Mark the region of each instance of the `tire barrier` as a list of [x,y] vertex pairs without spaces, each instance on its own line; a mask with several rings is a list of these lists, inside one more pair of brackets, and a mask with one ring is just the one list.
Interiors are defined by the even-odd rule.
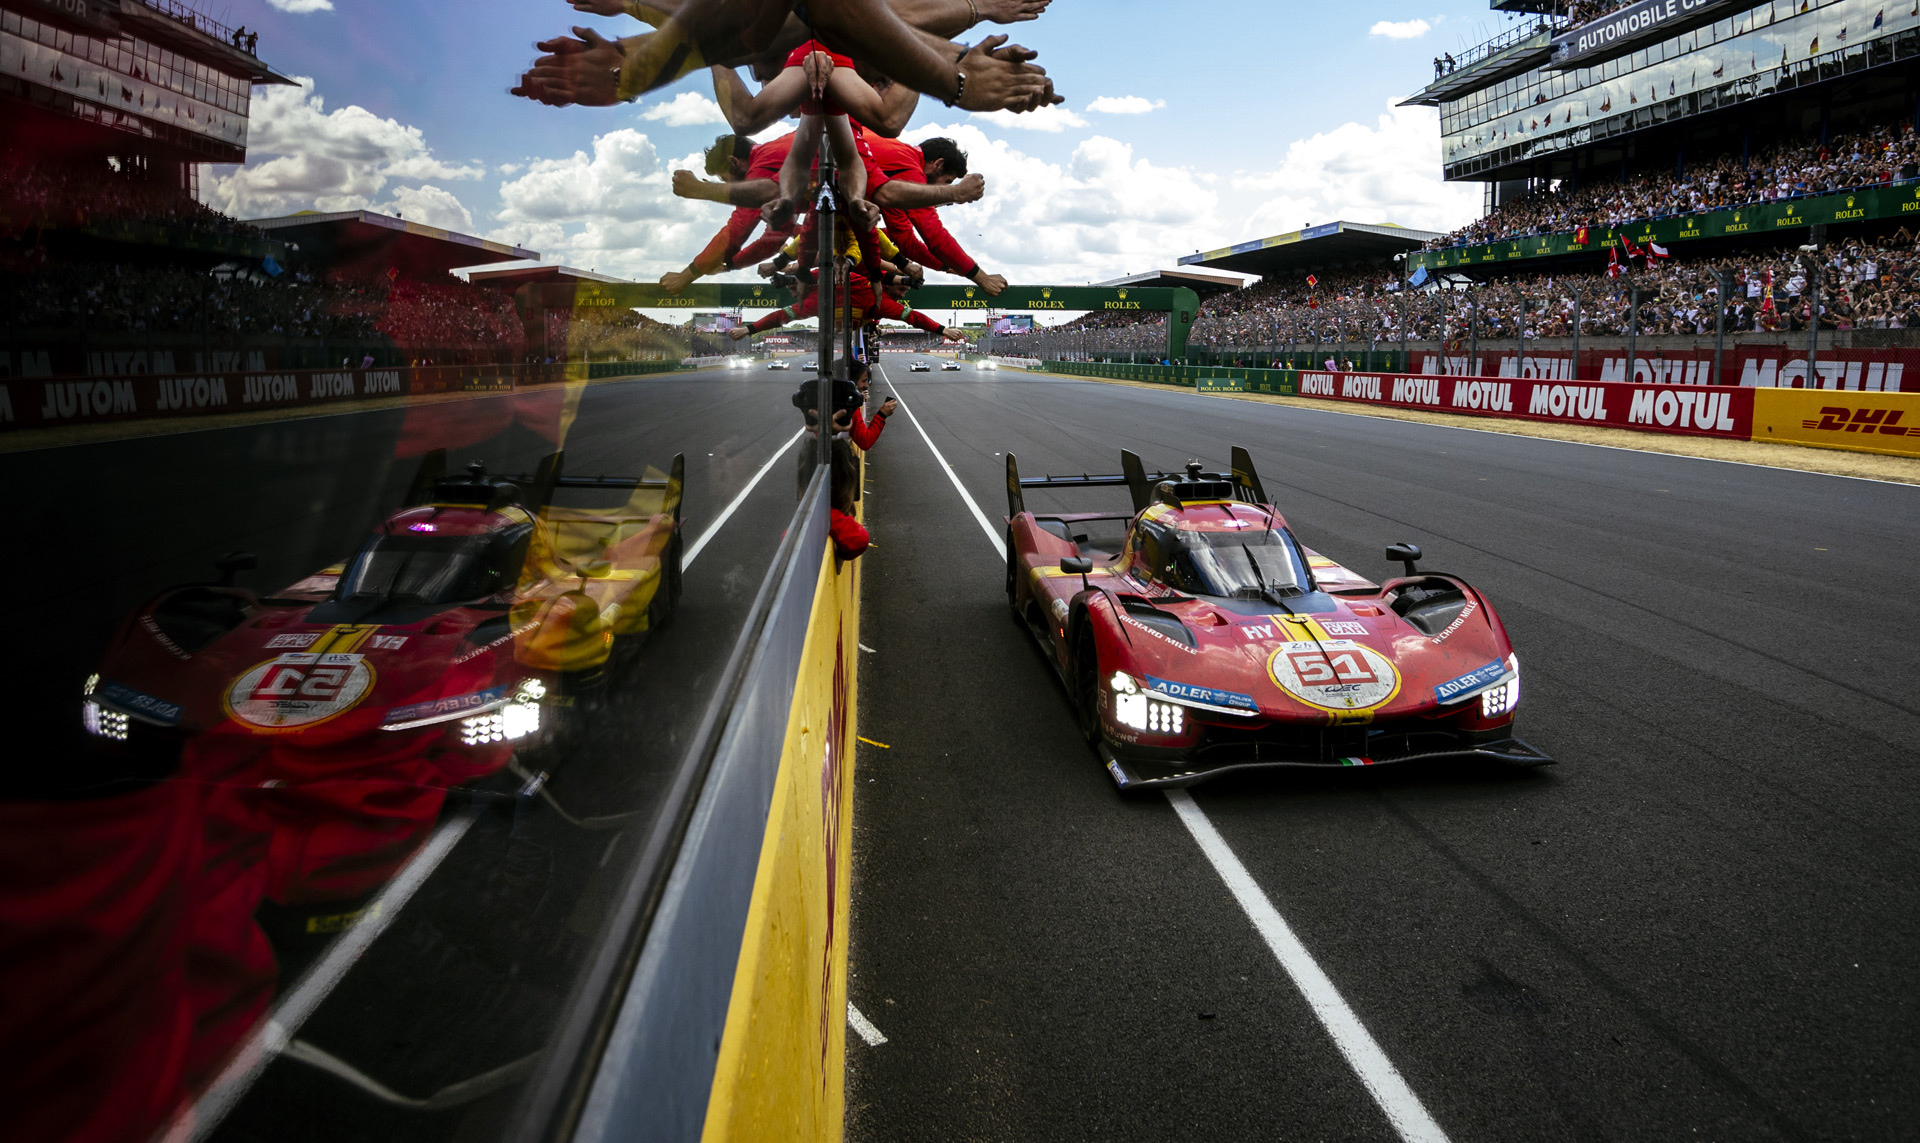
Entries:
[[617,362],[588,364],[439,366],[120,376],[65,378],[7,378],[0,381],[0,432],[63,425],[172,418],[320,406],[346,401],[450,393],[489,394],[582,380],[632,376],[681,370],[680,362]]

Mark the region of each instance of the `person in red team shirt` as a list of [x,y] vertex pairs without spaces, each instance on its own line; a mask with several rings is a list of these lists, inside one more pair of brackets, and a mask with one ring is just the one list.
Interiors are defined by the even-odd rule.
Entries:
[[[955,240],[940,221],[935,208],[902,208],[889,204],[901,197],[897,194],[881,204],[884,227],[903,254],[914,261],[973,281],[992,297],[1004,291],[1008,282],[1003,276],[986,273]],[[967,155],[950,138],[931,138],[916,146],[880,136],[868,136],[867,143],[876,164],[892,184],[950,186],[981,177],[967,173]]]
[[762,221],[759,208],[777,192],[777,176],[795,139],[793,133],[756,145],[744,135],[722,135],[706,153],[706,170],[722,181],[712,184],[683,169],[674,173],[674,192],[682,197],[732,203],[734,190],[747,183],[757,188],[748,202],[737,202],[727,222],[685,269],[663,275],[659,284],[668,294],[677,294],[701,277],[755,264],[777,251],[793,234],[793,228],[771,228],[749,245],[748,240]]

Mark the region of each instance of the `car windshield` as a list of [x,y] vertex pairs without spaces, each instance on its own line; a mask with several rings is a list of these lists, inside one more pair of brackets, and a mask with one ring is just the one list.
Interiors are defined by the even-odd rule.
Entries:
[[1165,578],[1169,585],[1190,594],[1257,599],[1267,593],[1290,594],[1307,590],[1308,578],[1304,562],[1291,538],[1281,531],[1209,532],[1179,530],[1170,538],[1171,550],[1165,566]]
[[355,558],[339,581],[340,600],[378,599],[434,604],[472,600],[494,594],[517,579],[518,566],[508,568],[508,557],[515,546],[505,534],[454,536],[384,534],[375,536]]

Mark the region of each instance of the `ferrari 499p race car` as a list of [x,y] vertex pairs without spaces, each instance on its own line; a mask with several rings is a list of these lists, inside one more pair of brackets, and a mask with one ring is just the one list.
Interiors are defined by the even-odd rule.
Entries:
[[[189,740],[221,739],[228,753],[270,749],[315,760],[366,761],[427,756],[450,784],[502,769],[514,750],[542,744],[553,736],[556,709],[599,680],[622,640],[650,630],[669,617],[680,590],[683,458],[675,456],[669,475],[638,478],[562,476],[562,454],[548,455],[533,476],[495,477],[475,463],[462,475],[447,476],[444,449],[425,457],[405,506],[382,519],[354,556],[266,597],[233,585],[234,573],[255,563],[241,553],[221,561],[224,582],[169,588],[125,620],[84,689],[82,722],[103,748],[159,759],[176,758]],[[560,489],[627,492],[625,504],[607,511],[554,505]]]
[[[1062,678],[1085,734],[1121,789],[1186,785],[1231,771],[1279,767],[1335,767],[1465,757],[1536,766],[1553,760],[1512,734],[1520,693],[1520,665],[1496,612],[1482,595],[1456,576],[1416,571],[1419,549],[1398,543],[1386,551],[1407,573],[1377,585],[1301,545],[1267,497],[1245,449],[1234,448],[1230,473],[1207,472],[1191,461],[1183,473],[1147,473],[1136,454],[1122,452],[1122,475],[1021,478],[1013,455],[1007,456],[1009,601]],[[1024,507],[1025,489],[1128,487],[1134,510],[1129,515],[1036,513]],[[1103,551],[1089,543],[1089,531],[1124,525],[1126,537]]]

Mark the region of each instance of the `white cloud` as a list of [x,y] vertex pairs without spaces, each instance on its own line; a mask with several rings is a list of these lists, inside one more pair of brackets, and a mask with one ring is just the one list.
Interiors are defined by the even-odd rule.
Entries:
[[378,212],[400,216],[407,220],[462,233],[472,233],[474,226],[473,216],[455,195],[441,188],[431,185],[425,185],[417,188],[401,187],[396,188],[390,201],[373,207]]
[[671,192],[671,170],[676,166],[700,169],[698,154],[672,164],[662,161],[649,136],[632,129],[619,129],[594,138],[591,154],[580,150],[565,158],[531,161],[522,175],[501,185],[499,224],[488,237],[541,250],[546,258],[645,280],[684,266],[726,219],[728,210],[720,205],[675,198]]
[[294,14],[308,14],[316,12],[333,10],[334,6],[331,0],[268,0],[269,4],[278,10]]
[[1381,36],[1395,40],[1416,39],[1424,35],[1431,30],[1431,25],[1422,18],[1403,21],[1378,21],[1370,29],[1370,35]]
[[1035,111],[1020,113],[1003,110],[986,113],[972,113],[971,119],[1000,126],[1055,133],[1071,128],[1086,128],[1089,122],[1060,105],[1051,105]]
[[1090,112],[1119,115],[1140,115],[1165,107],[1166,103],[1164,99],[1150,101],[1143,97],[1129,95],[1116,97],[1107,96],[1097,97],[1085,109]]
[[1429,108],[1400,108],[1390,103],[1373,128],[1356,121],[1291,144],[1280,168],[1266,172],[1237,172],[1230,181],[1232,197],[1247,210],[1245,226],[1233,234],[1219,236],[1213,247],[1338,219],[1372,223],[1390,222],[1420,229],[1446,231],[1464,224],[1477,214],[1481,196],[1479,184],[1446,183],[1440,178],[1441,156],[1437,112]]
[[640,119],[652,122],[659,122],[669,127],[687,127],[705,124],[723,124],[727,122],[725,115],[718,103],[696,92],[682,91],[669,101],[652,105],[641,112]]
[[1215,214],[1217,195],[1186,168],[1160,166],[1135,156],[1129,144],[1099,135],[1081,141],[1064,164],[1051,163],[1022,152],[968,124],[917,128],[906,136],[914,143],[935,135],[951,136],[969,155],[969,168],[986,176],[986,195],[980,202],[942,209],[943,221],[962,245],[990,271],[1027,283],[1077,283],[1172,264],[1178,254],[1216,236],[1223,226]]
[[[266,87],[251,103],[249,163],[204,185],[203,198],[218,209],[239,218],[286,214],[303,209],[336,211],[373,208],[373,200],[396,180],[410,181],[479,179],[485,172],[483,166],[448,164],[434,157],[421,131],[354,105],[328,112],[311,79],[299,78],[297,86]],[[436,200],[437,217],[451,217],[447,203]],[[434,188],[436,194],[452,199],[451,193]],[[404,188],[395,188],[394,201]]]
[[497,173],[504,174],[514,174],[523,169],[524,165],[519,163],[513,163],[509,162],[499,164],[495,169]]

